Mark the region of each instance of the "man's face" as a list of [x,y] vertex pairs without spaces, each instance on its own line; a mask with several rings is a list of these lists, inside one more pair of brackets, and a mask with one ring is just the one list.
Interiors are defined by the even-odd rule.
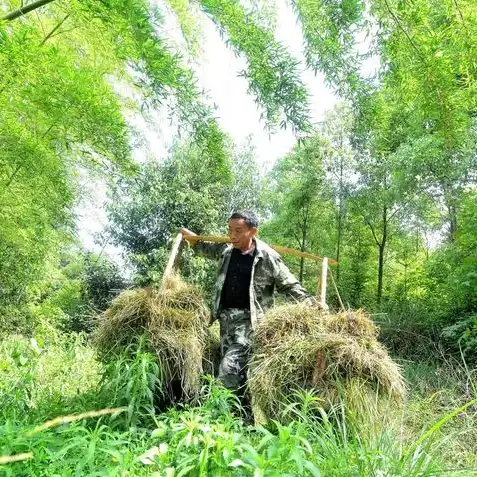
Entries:
[[228,234],[234,248],[245,250],[251,246],[253,237],[254,237],[257,231],[257,227],[251,227],[249,228],[244,219],[231,219],[228,223]]

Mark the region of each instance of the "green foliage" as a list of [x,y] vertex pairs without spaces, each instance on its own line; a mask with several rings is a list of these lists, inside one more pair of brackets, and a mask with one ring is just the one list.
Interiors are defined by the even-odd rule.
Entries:
[[226,196],[226,211],[227,219],[234,211],[241,210],[249,210],[254,211],[259,217],[264,213],[266,208],[262,182],[263,176],[261,169],[257,163],[257,159],[255,155],[255,150],[251,142],[250,136],[245,143],[239,147],[234,147],[231,167],[232,177],[232,182],[225,192]]
[[[366,426],[343,425],[341,408],[327,414],[317,408],[317,398],[308,392],[294,395],[288,411],[295,417],[287,426],[275,422],[266,427],[246,427],[235,415],[237,400],[231,393],[210,379],[205,382],[202,393],[194,403],[157,414],[152,406],[156,380],[161,378],[152,357],[140,344],[113,359],[100,380],[101,366],[95,361],[93,350],[79,337],[68,341],[50,329],[46,335],[50,341],[37,335],[35,341],[18,337],[0,345],[0,364],[2,371],[0,456],[31,452],[33,457],[23,462],[3,465],[0,470],[6,475],[127,475],[207,475],[218,474],[227,476],[326,475],[340,477],[368,475],[427,476],[445,470],[441,457],[465,473],[475,462],[472,440],[459,434],[459,430],[475,434],[475,410],[464,405],[473,395],[462,396],[462,369],[420,364],[406,364],[407,374],[412,387],[412,399],[404,413],[391,410],[383,426],[382,420],[368,421]],[[48,418],[119,405],[125,405],[127,410],[115,416],[85,417],[39,431],[34,428]],[[443,390],[436,394],[436,386]],[[459,408],[461,414],[453,418]]]
[[296,428],[277,425],[277,435],[264,429],[258,429],[257,436],[247,435],[241,425],[226,414],[215,422],[211,421],[209,413],[198,408],[183,411],[178,417],[175,413],[170,417],[166,417],[159,421],[157,429],[152,433],[152,437],[164,442],[151,450],[150,464],[157,469],[175,469],[178,475],[208,475],[212,474],[235,475],[293,475],[298,471],[310,475],[319,475],[319,469],[311,462],[312,454],[312,446],[306,437]]
[[31,422],[37,419],[46,419],[63,407],[73,398],[94,388],[99,383],[101,368],[95,360],[94,350],[86,344],[83,336],[79,335],[66,336],[49,325],[44,325],[42,329],[38,327],[35,337],[28,339],[21,336],[11,336],[9,340],[3,340],[0,344],[0,365],[3,377],[0,386],[0,407],[2,415],[2,423],[11,419],[21,422]]
[[23,302],[14,306],[10,305],[0,307],[3,316],[0,322],[0,332],[7,333],[20,333],[31,335],[40,323],[48,323],[61,328],[66,329],[72,317],[80,315],[82,311],[83,301],[81,294],[82,286],[79,273],[70,275],[67,266],[63,269],[58,266],[57,261],[59,257],[55,256],[44,264],[44,277],[39,277],[35,280],[30,279],[30,285],[24,289]]
[[140,341],[130,345],[118,355],[111,356],[103,375],[98,399],[104,406],[115,407],[126,407],[127,411],[124,416],[128,425],[138,425],[152,419],[155,413],[155,404],[161,399],[160,392],[163,386],[161,371],[157,364],[153,351],[147,350],[144,341]]
[[360,77],[359,69],[361,60],[356,50],[356,35],[363,23],[364,2],[360,0],[346,0],[339,2],[331,0],[292,0],[293,7],[302,27],[303,35],[306,43],[305,50],[307,65],[316,72],[323,72],[328,83],[337,89],[342,96],[353,96],[365,89],[365,83]]
[[197,148],[207,160],[214,163],[217,170],[227,169],[226,138],[213,115],[212,109],[201,100],[201,95],[195,84],[194,73],[181,64],[180,55],[172,53],[159,33],[162,21],[157,11],[151,13],[149,4],[142,0],[109,0],[101,3],[93,1],[81,2],[81,10],[87,10],[86,15],[96,22],[100,20],[101,28],[107,28],[116,54],[121,60],[132,64],[137,72],[139,84],[147,103],[153,106],[159,106],[167,99],[171,99],[170,112],[192,137]]
[[477,361],[477,316],[473,315],[464,318],[460,318],[456,324],[446,327],[442,330],[442,334],[447,343],[452,347],[454,351],[461,354],[470,365],[474,365]]
[[[199,150],[195,147],[185,143],[174,148],[167,160],[160,164],[151,161],[144,164],[138,177],[118,182],[112,192],[112,196],[108,206],[108,213],[111,225],[109,233],[114,243],[125,248],[138,272],[139,283],[157,283],[162,276],[161,271],[167,261],[169,250],[169,241],[184,226],[198,233],[206,231],[210,233],[223,227],[226,221],[228,188],[231,181],[231,173],[230,168],[224,173],[204,162]],[[184,259],[192,258],[192,262],[185,266],[191,271],[191,278],[201,267],[199,258],[193,258],[186,254]]]
[[[36,326],[47,323],[67,332],[91,331],[95,314],[106,309],[111,301],[127,284],[120,272],[119,267],[105,256],[99,256],[89,253],[74,250],[64,251],[45,264],[45,278],[35,280],[25,291],[28,303],[17,309],[11,306],[1,308],[5,318],[0,322],[0,331],[32,334]],[[22,322],[17,322],[17,318],[22,318]]]
[[[329,144],[319,136],[306,140],[289,154],[280,160],[268,176],[268,201],[274,217],[263,227],[263,234],[267,239],[275,241],[283,245],[322,255],[329,255],[330,243],[326,233],[320,232],[328,231],[332,220],[333,205],[330,199],[330,192],[326,184],[323,163],[329,151]],[[301,259],[299,278],[303,281],[305,263]],[[313,268],[313,276],[318,272]]]
[[228,36],[228,43],[238,55],[244,53],[248,63],[248,69],[240,74],[249,80],[249,90],[256,98],[256,102],[264,107],[265,111],[262,116],[271,127],[278,125],[283,128],[290,124],[296,132],[308,132],[310,128],[309,117],[308,94],[299,76],[298,63],[274,37],[272,32],[265,27],[261,27],[254,22],[252,15],[247,13],[237,0],[230,1],[224,0],[201,0],[201,5],[204,10],[218,26],[222,35]]
[[214,167],[206,168],[197,148],[187,145],[176,147],[165,162],[161,164],[151,161],[144,164],[138,177],[120,181],[112,191],[112,196],[108,206],[109,217],[113,225],[110,232],[115,243],[124,247],[127,251],[140,254],[146,254],[164,245],[182,226],[186,226],[198,233],[202,232],[220,222],[223,196],[225,187],[229,181],[230,172],[221,176]]
[[182,34],[192,55],[198,55],[200,46],[201,27],[198,19],[194,16],[193,5],[190,0],[167,0],[167,2],[173,10],[181,27]]
[[[477,23],[469,2],[457,3],[451,0],[440,2],[417,1],[409,8],[403,8],[399,2],[373,1],[372,12],[380,26],[376,38],[382,63],[382,74],[380,78],[380,92],[362,99],[362,117],[368,120],[368,131],[382,151],[393,152],[401,148],[407,151],[403,162],[406,168],[414,168],[419,193],[423,189],[432,197],[446,222],[451,241],[457,230],[457,209],[462,188],[470,179],[468,172],[475,169],[472,153],[469,149],[469,143],[474,144],[472,118],[474,109],[476,76],[474,66],[469,56],[473,49],[469,39],[475,30]],[[425,150],[420,149],[424,143]]]
[[121,291],[127,287],[127,282],[123,277],[120,269],[118,265],[103,255],[97,256],[94,254],[86,253],[84,259],[84,272],[81,291],[83,300],[96,311],[102,311],[106,310],[113,299]]
[[425,263],[423,276],[419,284],[423,290],[423,295],[419,300],[426,304],[438,327],[446,344],[459,356],[461,352],[466,360],[473,364],[476,358],[474,348],[476,332],[474,324],[474,316],[477,310],[477,305],[474,292],[476,281],[475,230],[475,225],[477,210],[475,204],[475,195],[474,191],[467,191],[460,200],[458,219],[459,228],[452,244],[446,244],[432,254]]
[[[471,366],[475,365],[477,260],[475,252],[477,210],[475,205],[477,76],[476,53],[477,16],[473,0],[373,0],[365,5],[361,0],[293,0],[292,5],[303,31],[306,67],[325,74],[326,82],[352,101],[351,107],[340,106],[320,129],[320,136],[308,139],[279,161],[263,185],[251,146],[236,148],[222,131],[192,72],[166,36],[164,18],[145,0],[53,2],[0,27],[0,327],[1,413],[0,455],[32,451],[33,459],[1,468],[8,475],[204,475],[428,475],[440,468],[440,457],[457,468],[475,465],[475,412],[465,404],[475,398],[473,371],[455,373],[455,362],[444,369],[408,365],[412,400],[404,412],[399,440],[391,428],[376,433],[373,422],[359,428],[345,427],[338,413],[328,416],[318,412],[312,395],[298,397],[290,409],[296,416],[291,425],[248,429],[234,416],[236,401],[222,389],[209,383],[196,404],[158,415],[156,389],[162,378],[153,355],[139,346],[112,358],[105,371],[82,336],[64,331],[88,329],[91,311],[106,308],[115,290],[126,286],[117,267],[97,255],[63,257],[60,252],[71,241],[79,175],[98,174],[114,183],[109,211],[112,241],[124,248],[137,270],[136,284],[157,283],[168,255],[170,240],[183,225],[197,232],[220,233],[232,208],[252,208],[268,219],[261,232],[267,240],[340,259],[336,276],[345,305],[383,311],[375,317],[382,326],[382,337],[398,354],[416,358],[439,350],[438,339]],[[299,134],[310,131],[307,93],[300,76],[300,65],[275,38],[273,2],[209,0],[169,0],[192,55],[197,54],[198,5],[216,25],[233,51],[247,60],[244,76],[269,128],[290,126]],[[124,117],[139,108],[165,106],[185,139],[174,146],[164,163],[130,164],[133,135]],[[94,421],[85,419],[28,437],[26,430],[52,416],[118,405],[128,408],[123,414]],[[210,290],[213,280],[213,265],[185,250],[181,266],[184,277]],[[366,81],[361,76],[363,40],[369,54],[379,54],[380,73]],[[289,260],[310,289],[315,289],[316,265]],[[457,429],[468,434],[464,440],[449,433]],[[123,98],[123,93],[140,98],[144,104]],[[436,448],[423,445],[432,434]],[[6,3],[7,10],[19,7],[13,0]],[[339,304],[330,290],[331,305]]]
[[413,3],[412,8],[401,8],[398,2],[376,2],[373,6],[373,12],[382,23],[379,36],[381,56],[386,63],[392,63],[393,68],[386,73],[383,81],[392,88],[397,87],[393,94],[395,98],[402,101],[407,111],[421,116],[437,134],[446,137],[450,142],[446,146],[455,147],[456,134],[466,133],[470,118],[468,114],[474,107],[473,101],[470,97],[475,87],[476,71],[470,58],[473,48],[470,44],[469,40],[477,25],[471,2],[465,1],[458,4],[450,0],[442,2],[430,2],[420,1]]
[[376,256],[373,244],[371,243],[365,226],[360,218],[350,212],[347,218],[343,235],[343,241],[342,250],[340,256],[340,269],[339,289],[343,302],[347,307],[356,308],[360,308],[365,307],[369,309],[374,302],[375,278],[375,271]]
[[[0,107],[2,114],[0,121],[0,192],[1,196],[0,217],[0,233],[2,244],[0,272],[1,291],[0,305],[25,301],[29,284],[43,278],[45,261],[54,257],[66,235],[71,232],[72,216],[71,211],[74,201],[76,171],[79,166],[95,170],[104,170],[116,164],[123,166],[128,165],[129,149],[127,128],[120,111],[120,103],[105,79],[104,72],[94,66],[94,59],[78,54],[71,41],[57,42],[46,38],[36,20],[18,22],[8,28],[0,24],[0,69],[6,72],[0,80]],[[43,28],[54,25],[54,17],[47,17]]]
[[[48,264],[48,272],[49,278],[37,282],[28,288],[28,305],[21,307],[16,314],[14,308],[5,308],[5,318],[0,327],[0,331],[6,332],[13,331],[32,334],[37,326],[42,326],[43,323],[51,325],[60,329],[64,332],[90,332],[99,312],[104,311],[119,292],[130,286],[130,283],[123,278],[118,266],[104,255],[99,255],[75,251],[68,253],[63,253],[60,266],[56,261]],[[15,322],[15,317],[22,318],[21,324]]]

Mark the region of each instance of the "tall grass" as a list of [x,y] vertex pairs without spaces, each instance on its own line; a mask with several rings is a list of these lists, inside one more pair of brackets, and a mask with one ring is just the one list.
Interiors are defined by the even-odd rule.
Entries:
[[[455,360],[447,360],[444,364],[432,362],[408,362],[404,364],[405,370],[412,394],[403,416],[405,433],[418,439],[433,428],[433,432],[429,440],[432,444],[432,451],[443,460],[448,468],[456,469],[463,468],[468,469],[468,475],[477,475],[477,406],[475,402],[477,395],[476,388],[475,371],[470,371],[462,363]],[[437,427],[432,428],[437,422],[441,424]],[[445,419],[451,415],[453,419]]]
[[[444,369],[432,364],[404,363],[411,393],[408,405],[400,412],[391,406],[384,416],[369,409],[361,415],[350,415],[344,402],[325,412],[313,393],[294,393],[284,411],[288,414],[285,425],[276,420],[264,426],[247,427],[237,415],[238,400],[211,379],[205,380],[200,395],[191,403],[160,412],[157,408],[157,390],[161,388],[161,374],[153,355],[140,343],[133,345],[104,367],[96,360],[92,349],[81,335],[58,335],[34,341],[19,336],[0,343],[0,368],[2,372],[0,399],[0,458],[0,476],[78,476],[88,475],[121,476],[296,476],[300,475],[341,477],[366,476],[389,476],[474,475],[477,446],[475,404],[465,404],[474,398],[472,374],[454,363]],[[111,414],[90,412],[122,406],[122,411]],[[6,456],[24,461],[7,463]]]
[[87,392],[96,389],[101,377],[102,367],[96,360],[94,350],[86,344],[84,335],[65,335],[51,328],[47,337],[27,338],[20,336],[12,336],[0,341],[0,423],[12,418],[16,422],[28,422],[33,419],[47,419],[58,410],[68,407],[68,403]]
[[125,417],[127,426],[147,425],[153,423],[153,419],[156,412],[155,404],[162,396],[162,372],[156,361],[155,355],[146,348],[145,341],[141,339],[136,343],[128,345],[123,352],[116,355],[114,359],[106,365],[97,393],[98,401],[102,406],[124,406],[127,410]]

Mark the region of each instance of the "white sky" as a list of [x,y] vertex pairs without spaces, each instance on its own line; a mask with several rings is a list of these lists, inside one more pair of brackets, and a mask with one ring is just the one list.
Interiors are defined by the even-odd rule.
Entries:
[[[268,168],[280,157],[284,155],[292,148],[296,141],[291,130],[280,130],[271,136],[260,121],[260,113],[253,97],[247,94],[248,82],[243,78],[238,76],[238,72],[247,66],[244,60],[236,57],[232,51],[227,48],[212,22],[204,18],[202,29],[201,58],[191,66],[195,69],[199,88],[204,89],[211,101],[217,105],[216,115],[223,130],[231,136],[235,143],[240,144],[250,135],[255,146],[257,162]],[[101,247],[94,243],[94,235],[102,231],[108,222],[104,211],[105,193],[104,185],[96,183],[85,185],[84,199],[78,209],[78,232],[83,245],[89,249],[97,250]],[[166,111],[156,111],[148,121],[138,116],[128,118],[132,125],[140,130],[145,138],[145,146],[135,150],[135,159],[140,160],[151,154],[159,160],[164,158],[172,141],[174,131],[168,123]],[[276,0],[277,8],[276,38],[285,45],[293,56],[304,62],[302,51],[302,35],[290,6],[286,0]],[[310,93],[311,121],[316,122],[322,120],[325,112],[333,107],[337,100],[333,93],[325,86],[321,75],[315,76],[311,71],[304,71],[302,77]],[[170,17],[166,17],[165,27],[168,39],[172,36],[179,43],[177,23]]]

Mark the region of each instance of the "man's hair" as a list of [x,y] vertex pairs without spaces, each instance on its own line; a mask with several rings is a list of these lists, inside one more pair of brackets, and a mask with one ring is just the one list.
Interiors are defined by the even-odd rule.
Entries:
[[233,212],[229,219],[229,220],[236,219],[244,219],[244,220],[248,227],[249,228],[255,227],[256,228],[258,227],[259,223],[257,216],[253,212],[249,211],[237,211]]

